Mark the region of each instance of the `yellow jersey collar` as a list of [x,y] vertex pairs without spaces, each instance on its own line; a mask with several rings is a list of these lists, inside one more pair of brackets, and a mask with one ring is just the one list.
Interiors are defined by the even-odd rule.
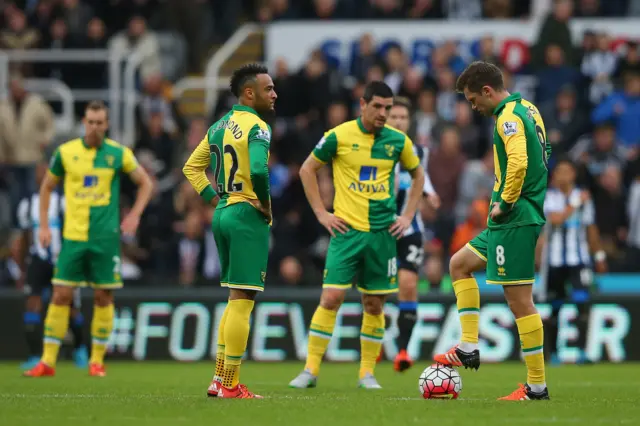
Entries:
[[252,108],[248,106],[237,104],[235,104],[232,109],[235,111],[240,111],[249,112],[257,116],[259,116],[257,112]]
[[497,116],[504,107],[508,102],[519,101],[522,99],[521,93],[517,92],[512,94],[511,94],[500,102],[496,108],[494,109],[493,114]]

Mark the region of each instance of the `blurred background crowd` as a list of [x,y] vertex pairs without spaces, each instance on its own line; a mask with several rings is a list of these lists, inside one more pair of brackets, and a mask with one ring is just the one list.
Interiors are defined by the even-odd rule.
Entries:
[[[540,108],[555,157],[566,153],[578,164],[581,185],[588,188],[595,203],[597,222],[613,271],[640,271],[640,51],[636,39],[614,46],[608,32],[585,31],[579,44],[574,43],[567,23],[574,17],[640,16],[640,0],[258,0],[232,1],[202,0],[7,0],[0,2],[0,49],[53,49],[124,48],[145,54],[138,78],[140,94],[136,111],[137,136],[130,143],[141,163],[156,179],[156,192],[135,238],[123,240],[123,278],[144,283],[189,286],[212,286],[220,271],[210,225],[212,214],[181,175],[181,166],[211,125],[236,101],[227,90],[221,93],[211,114],[185,112],[171,95],[171,85],[183,76],[201,74],[207,58],[228,39],[242,23],[252,21],[263,23],[282,20],[397,19],[430,20],[539,19],[540,27],[527,66],[514,68],[507,64],[491,34],[486,35],[472,56],[460,54],[455,39],[441,44],[431,54],[428,69],[413,66],[401,45],[387,45],[380,51],[375,34],[362,34],[358,50],[348,72],[335,66],[320,50],[312,51],[300,69],[294,69],[282,58],[270,64],[278,95],[276,120],[272,123],[273,133],[270,167],[274,217],[268,285],[307,286],[319,284],[329,237],[309,209],[296,171],[326,130],[358,115],[358,100],[368,80],[385,80],[398,95],[406,96],[413,102],[411,138],[429,149],[428,172],[443,204],[437,212],[424,207],[421,212],[427,224],[423,278],[437,287],[446,276],[448,257],[484,228],[493,181],[492,120],[478,116],[455,90],[456,77],[470,60],[483,59],[503,67],[508,90],[519,91]],[[4,259],[0,285],[22,283],[18,265],[11,261],[16,206],[20,199],[36,189],[36,164],[47,161],[55,145],[79,134],[57,131],[55,116],[61,106],[25,89],[24,78],[55,78],[75,89],[108,90],[105,64],[33,63],[12,63],[6,98],[0,104],[0,257]],[[320,175],[320,188],[326,207],[331,208],[333,192],[329,168]],[[125,212],[133,200],[132,186],[125,181],[122,208]],[[84,104],[77,102],[75,111],[79,119]]]

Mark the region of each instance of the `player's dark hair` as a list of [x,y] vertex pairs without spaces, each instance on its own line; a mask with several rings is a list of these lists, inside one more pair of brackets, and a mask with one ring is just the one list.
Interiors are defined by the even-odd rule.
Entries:
[[109,110],[105,103],[102,101],[98,100],[94,100],[94,101],[89,102],[85,108],[85,113],[88,111],[105,111],[108,119]]
[[561,164],[566,164],[570,166],[577,172],[578,170],[577,164],[567,155],[566,154],[558,157],[555,161],[555,165],[553,169],[555,172],[555,168],[556,168]]
[[242,90],[247,83],[251,81],[255,81],[257,75],[262,74],[268,74],[268,70],[266,66],[256,63],[249,63],[251,64],[246,64],[235,70],[232,75],[230,85],[231,92],[238,98],[241,94]]
[[387,84],[382,81],[372,81],[365,86],[363,98],[368,104],[372,100],[374,96],[385,98],[393,98],[393,92]]
[[480,61],[475,61],[470,64],[457,79],[456,88],[458,92],[463,93],[465,88],[474,93],[480,93],[483,86],[488,86],[497,91],[501,91],[504,90],[504,84],[502,72],[497,66],[488,62]]
[[407,110],[411,111],[412,105],[410,99],[406,97],[400,96],[396,96],[395,98],[394,96],[393,106],[398,106],[405,107]]

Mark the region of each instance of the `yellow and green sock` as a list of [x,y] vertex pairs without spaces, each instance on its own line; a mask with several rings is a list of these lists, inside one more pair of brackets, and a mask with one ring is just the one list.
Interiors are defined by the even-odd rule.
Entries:
[[464,352],[471,352],[478,348],[480,298],[478,284],[474,278],[465,278],[454,282],[453,287],[455,292],[462,334],[459,348]]
[[377,358],[381,350],[385,329],[385,318],[383,313],[376,315],[372,315],[365,312],[363,316],[360,335],[361,355],[359,376],[361,380],[365,375],[369,374],[373,375]]
[[67,333],[69,323],[70,305],[56,305],[52,303],[49,306],[44,325],[43,354],[41,360],[43,363],[51,367],[55,367],[57,360],[59,349],[62,341]]
[[91,327],[92,343],[90,363],[93,364],[103,365],[109,339],[113,328],[114,314],[114,304],[104,306],[94,305],[93,317]]
[[544,334],[543,331],[543,324],[540,315],[538,313],[516,319],[516,322],[520,338],[521,346],[527,368],[527,383],[533,392],[541,392],[546,388],[545,373],[545,367],[543,349]]
[[254,300],[242,299],[229,300],[226,312],[227,318],[225,319],[224,332],[224,363],[222,375],[222,383],[225,388],[233,388],[239,384],[240,367],[247,345],[250,329],[250,317],[254,304]]
[[318,375],[321,363],[332,335],[335,325],[337,315],[337,311],[326,309],[321,306],[318,306],[312,318],[308,338],[308,349],[305,369],[309,370],[314,376]]
[[213,380],[221,382],[224,374],[225,351],[224,330],[229,309],[227,305],[222,315],[218,329],[217,343],[215,372]]

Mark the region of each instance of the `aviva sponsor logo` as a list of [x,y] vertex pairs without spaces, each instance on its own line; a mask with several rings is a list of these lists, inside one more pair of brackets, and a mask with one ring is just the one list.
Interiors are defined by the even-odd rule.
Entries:
[[388,189],[386,183],[376,183],[377,177],[377,167],[371,166],[361,166],[358,182],[353,182],[349,185],[349,189],[355,192],[366,193],[386,193]]

